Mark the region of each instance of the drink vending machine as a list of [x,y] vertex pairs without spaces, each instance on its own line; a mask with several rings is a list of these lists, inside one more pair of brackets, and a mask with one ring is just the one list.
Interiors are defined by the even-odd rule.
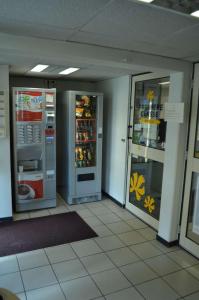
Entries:
[[62,120],[63,121],[57,123],[58,128],[57,145],[57,165],[58,173],[57,171],[58,190],[63,198],[70,204],[101,200],[101,179],[102,157],[102,125],[103,103],[103,95],[99,93],[94,93],[79,91],[66,91],[58,96],[57,107],[57,119]]
[[14,174],[15,197],[16,207],[16,211],[24,211],[57,206],[56,205],[56,89],[13,88],[13,140]]

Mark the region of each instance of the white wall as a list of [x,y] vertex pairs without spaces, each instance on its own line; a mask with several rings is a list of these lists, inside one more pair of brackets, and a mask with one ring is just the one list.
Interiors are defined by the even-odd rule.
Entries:
[[5,138],[0,138],[0,219],[3,218],[11,217],[12,215],[12,206],[11,185],[11,176],[10,155],[10,141],[9,120],[9,71],[8,66],[2,66],[1,64],[0,69],[0,90],[2,90],[6,92],[7,110],[7,137]]
[[[129,76],[123,76],[115,79],[107,80],[97,83],[97,90],[104,93],[104,120],[103,124],[104,126],[103,133],[104,131],[103,142],[103,156],[102,179],[102,186],[103,190],[119,202],[123,204],[125,203],[126,186],[126,174],[127,162],[126,158],[128,141],[127,140],[128,114],[129,99],[129,95],[130,83]],[[121,139],[125,139],[125,142],[122,142]]]
[[10,76],[10,87],[24,87],[45,88],[57,88],[58,91],[74,90],[91,91],[95,91],[95,86],[97,85],[93,82],[85,81],[79,81],[56,79],[47,79],[31,77],[19,76]]

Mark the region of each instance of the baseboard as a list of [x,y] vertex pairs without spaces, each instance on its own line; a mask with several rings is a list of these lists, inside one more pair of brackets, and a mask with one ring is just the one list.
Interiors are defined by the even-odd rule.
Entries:
[[161,237],[158,235],[156,235],[156,240],[157,240],[167,247],[169,247],[167,248],[179,245],[179,240],[177,240],[169,242],[165,240]]
[[102,190],[102,194],[107,197],[111,199],[114,203],[123,208],[125,208],[125,204],[122,204],[114,198],[107,193],[103,191]]
[[13,217],[6,217],[4,218],[0,218],[0,222],[8,221],[12,221],[13,219]]

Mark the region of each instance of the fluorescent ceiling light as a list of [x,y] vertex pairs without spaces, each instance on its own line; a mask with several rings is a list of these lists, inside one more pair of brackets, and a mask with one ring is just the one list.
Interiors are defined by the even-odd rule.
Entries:
[[191,13],[192,16],[199,17],[199,10],[196,11]]
[[58,73],[60,74],[67,75],[79,70],[81,68],[76,68],[70,67],[72,68],[68,68]]
[[139,1],[149,3],[153,2],[155,0],[137,0]]
[[37,64],[39,65],[37,65],[32,69],[29,71],[34,72],[41,72],[49,66],[50,65]]
[[170,81],[164,81],[166,82],[161,82],[158,84],[162,85],[166,85],[170,84]]

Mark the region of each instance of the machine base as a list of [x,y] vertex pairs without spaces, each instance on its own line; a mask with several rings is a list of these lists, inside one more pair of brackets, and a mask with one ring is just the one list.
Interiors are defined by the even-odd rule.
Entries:
[[48,200],[38,200],[38,202],[24,203],[17,203],[16,206],[16,212],[28,211],[33,210],[43,209],[47,208],[51,208],[56,207],[56,199],[52,199]]

